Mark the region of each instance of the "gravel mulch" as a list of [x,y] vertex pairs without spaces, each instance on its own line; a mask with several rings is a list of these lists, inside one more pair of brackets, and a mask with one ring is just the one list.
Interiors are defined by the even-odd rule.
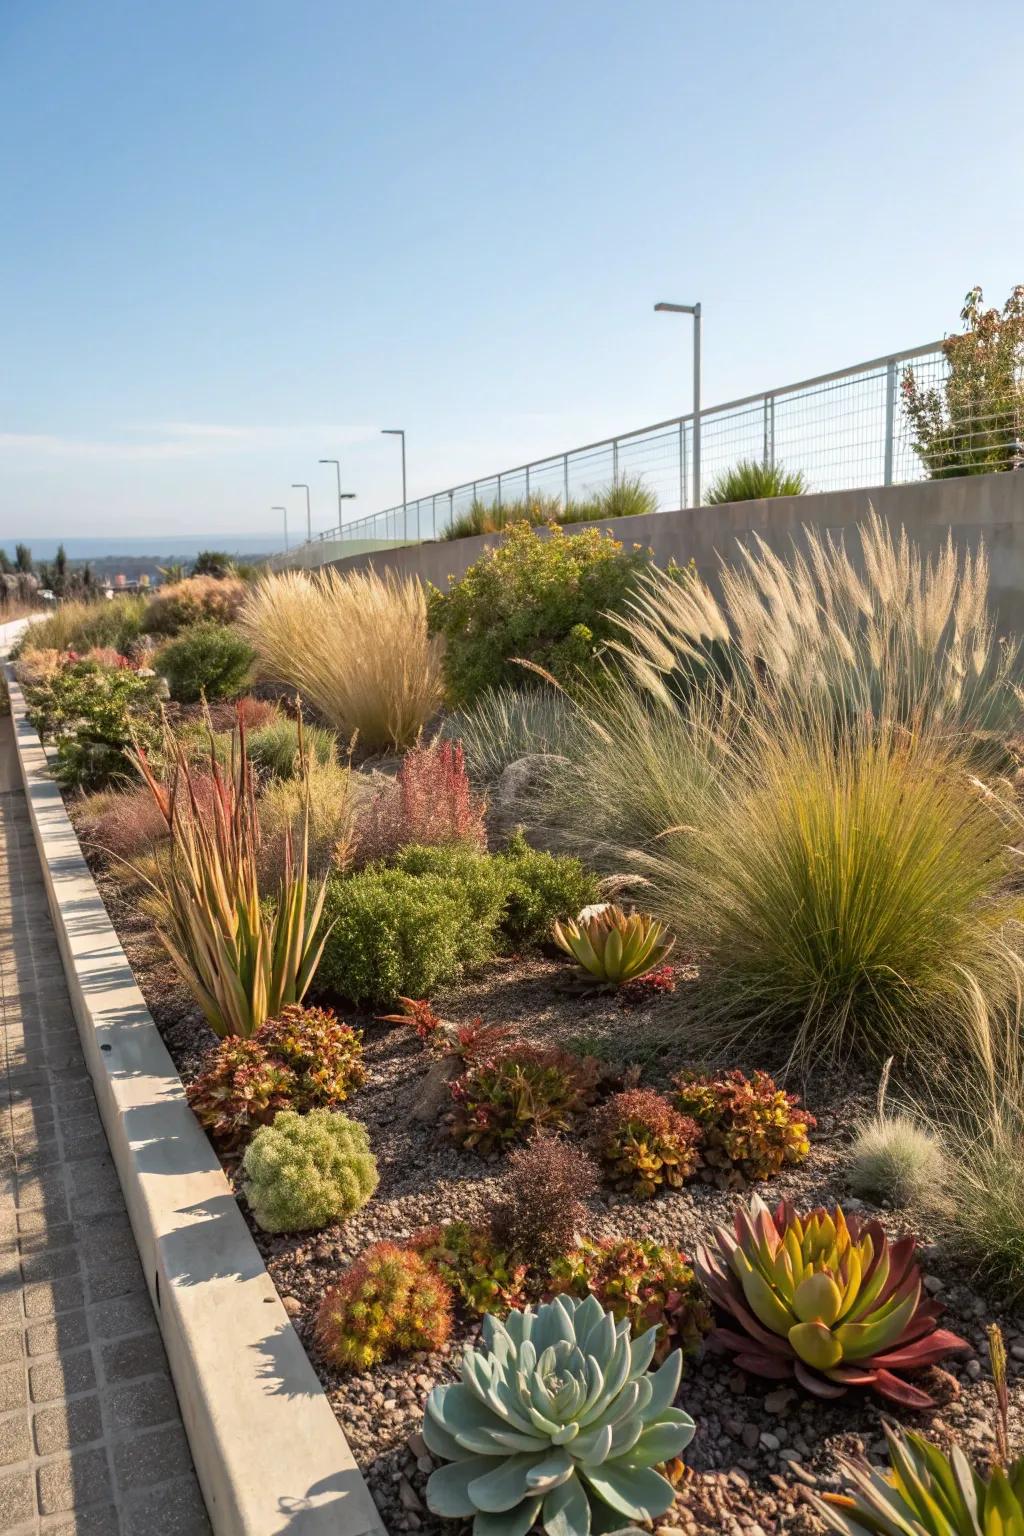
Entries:
[[[277,1237],[252,1229],[280,1294],[313,1360],[390,1531],[453,1532],[425,1508],[424,1488],[433,1464],[419,1434],[425,1397],[436,1382],[451,1378],[463,1344],[478,1331],[463,1321],[444,1352],[398,1360],[361,1376],[336,1372],[318,1358],[311,1336],[319,1300],[338,1272],[371,1241],[402,1239],[435,1222],[484,1212],[497,1184],[501,1165],[459,1153],[434,1126],[415,1120],[430,1060],[410,1030],[338,1009],[348,1022],[363,1029],[368,1083],[345,1108],[366,1124],[379,1167],[381,1184],[371,1203],[347,1222],[319,1233]],[[657,1529],[772,1535],[777,1532],[814,1533],[823,1528],[807,1502],[807,1490],[838,1488],[835,1452],[861,1450],[883,1461],[882,1415],[890,1414],[944,1442],[957,1438],[981,1462],[993,1446],[985,1329],[995,1319],[1004,1328],[1010,1359],[1012,1431],[1019,1442],[1024,1429],[1024,1313],[1000,1313],[922,1232],[926,1286],[946,1307],[943,1323],[968,1339],[975,1353],[925,1374],[940,1407],[931,1415],[903,1414],[865,1393],[833,1403],[810,1399],[794,1387],[752,1379],[718,1356],[687,1363],[680,1401],[698,1424],[676,1505]],[[436,1010],[450,1020],[508,1024],[522,1037],[645,1060],[652,1080],[684,1057],[668,1036],[663,1002],[625,1013],[614,999],[567,994],[558,987],[566,967],[548,957],[498,961],[454,994],[434,999]],[[151,1010],[185,1082],[193,1077],[213,1038],[157,945],[136,897],[99,867],[99,885]],[[848,1211],[861,1204],[848,1196],[843,1173],[844,1150],[855,1116],[870,1107],[871,1085],[830,1077],[800,1085],[818,1126],[807,1162],[760,1189],[766,1200],[785,1196],[804,1206],[841,1200]],[[728,1217],[734,1197],[707,1185],[697,1183],[646,1203],[614,1196],[590,1202],[590,1233],[645,1236],[692,1251],[695,1243]],[[898,1233],[900,1214],[862,1206]],[[699,985],[693,972],[684,973],[683,985]]]

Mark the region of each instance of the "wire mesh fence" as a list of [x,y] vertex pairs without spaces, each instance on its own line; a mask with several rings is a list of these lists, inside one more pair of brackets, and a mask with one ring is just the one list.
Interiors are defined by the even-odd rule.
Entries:
[[381,542],[410,543],[491,529],[524,514],[534,521],[610,516],[608,494],[630,485],[643,491],[645,510],[668,511],[705,503],[719,477],[743,460],[801,472],[807,491],[828,491],[904,483],[932,476],[1024,467],[1024,386],[1018,386],[1007,404],[995,406],[983,394],[958,396],[941,343],[936,342],[701,411],[699,485],[694,470],[694,417],[691,413],[442,490],[337,527],[289,554],[289,563],[310,565]]

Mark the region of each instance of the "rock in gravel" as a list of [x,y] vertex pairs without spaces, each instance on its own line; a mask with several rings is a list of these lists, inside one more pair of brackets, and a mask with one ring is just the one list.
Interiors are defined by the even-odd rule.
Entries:
[[[491,789],[487,815],[488,831],[493,842],[499,843],[507,839],[521,822],[535,820],[540,793],[556,777],[572,770],[569,760],[558,755],[537,753],[527,755],[508,764]],[[530,838],[538,846],[560,847],[563,840],[553,828],[550,840],[531,827]]]
[[785,1415],[798,1395],[796,1389],[789,1387],[784,1387],[771,1392],[764,1398],[764,1407],[766,1412],[779,1416]]
[[302,1314],[303,1308],[301,1301],[296,1297],[292,1295],[286,1295],[281,1298],[284,1309],[289,1316],[294,1318]]

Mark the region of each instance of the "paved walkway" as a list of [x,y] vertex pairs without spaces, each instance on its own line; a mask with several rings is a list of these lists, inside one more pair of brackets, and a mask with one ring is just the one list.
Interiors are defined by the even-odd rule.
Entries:
[[73,1019],[18,773],[10,719],[0,719],[0,1531],[9,1536],[207,1536],[210,1529],[190,1457],[166,1360]]

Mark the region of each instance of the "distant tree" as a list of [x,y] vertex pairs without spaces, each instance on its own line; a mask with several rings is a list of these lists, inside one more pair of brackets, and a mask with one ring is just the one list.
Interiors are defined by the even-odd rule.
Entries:
[[15,561],[16,570],[20,573],[31,574],[34,570],[31,549],[27,546],[19,542],[16,546]]
[[219,579],[223,579],[233,574],[234,564],[232,559],[226,552],[209,550],[199,552],[193,565],[192,575],[205,575]]
[[52,569],[52,576],[49,584],[54,592],[59,596],[67,595],[69,577],[67,556],[64,544],[60,543],[57,549]]
[[13,574],[14,568],[4,548],[0,548],[0,575]]
[[964,333],[947,337],[941,346],[948,368],[940,386],[923,387],[911,366],[904,369],[901,383],[904,408],[915,433],[914,448],[932,479],[1017,469],[1024,436],[1024,284],[1014,288],[1002,310],[984,307],[980,286],[967,293],[961,313]]

